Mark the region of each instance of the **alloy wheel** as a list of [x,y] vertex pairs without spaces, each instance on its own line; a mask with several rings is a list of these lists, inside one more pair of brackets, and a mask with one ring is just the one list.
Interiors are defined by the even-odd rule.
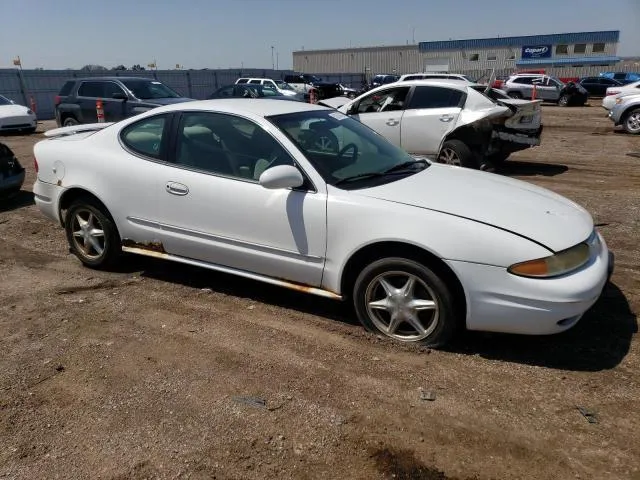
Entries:
[[636,133],[640,132],[640,111],[638,111],[630,114],[627,118],[626,122],[628,129],[631,133]]
[[376,276],[368,285],[365,294],[365,305],[370,319],[377,328],[388,336],[404,342],[415,342],[426,338],[433,333],[439,323],[440,309],[437,297],[431,288],[421,279],[417,276],[404,271],[389,271]]
[[87,209],[77,209],[72,220],[72,225],[73,241],[78,251],[87,258],[93,260],[100,258],[104,253],[106,246],[106,240],[103,226],[94,213]]
[[457,166],[461,166],[460,156],[453,149],[449,148],[443,148],[439,157],[439,162]]

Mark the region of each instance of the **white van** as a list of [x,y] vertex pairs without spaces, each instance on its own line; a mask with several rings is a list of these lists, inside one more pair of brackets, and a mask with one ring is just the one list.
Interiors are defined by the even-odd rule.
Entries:
[[267,78],[240,78],[236,80],[235,84],[254,84],[267,86],[272,88],[282,94],[288,96],[295,96],[297,93],[289,84],[281,80],[275,80]]

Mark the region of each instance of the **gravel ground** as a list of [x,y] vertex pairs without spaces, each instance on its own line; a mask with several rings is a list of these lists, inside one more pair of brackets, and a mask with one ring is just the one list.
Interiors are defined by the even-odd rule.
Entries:
[[[544,107],[543,146],[514,155],[501,172],[551,189],[584,205],[594,216],[617,259],[616,272],[599,301],[574,329],[551,338],[467,333],[447,350],[434,351],[399,345],[365,332],[354,320],[350,309],[338,303],[224,275],[146,258],[127,257],[115,273],[86,270],[68,253],[62,229],[46,220],[32,204],[32,146],[42,135],[2,137],[29,171],[21,195],[0,208],[0,479],[313,479],[317,478],[470,480],[475,479],[640,479],[639,350],[636,313],[640,306],[639,234],[640,210],[640,159],[626,154],[640,151],[640,138],[615,131],[600,107],[570,108]],[[591,424],[577,407],[595,415]]]

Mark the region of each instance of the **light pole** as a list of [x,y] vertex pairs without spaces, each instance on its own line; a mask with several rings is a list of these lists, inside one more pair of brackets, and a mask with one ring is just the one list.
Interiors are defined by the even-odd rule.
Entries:
[[276,52],[276,70],[279,70],[279,52]]
[[274,57],[274,46],[271,46],[271,54],[272,66],[272,70],[276,69],[275,68]]

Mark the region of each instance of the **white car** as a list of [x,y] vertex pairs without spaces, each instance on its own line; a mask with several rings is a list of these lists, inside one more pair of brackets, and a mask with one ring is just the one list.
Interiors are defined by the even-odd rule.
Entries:
[[372,128],[394,144],[414,155],[430,157],[445,163],[472,168],[486,168],[499,164],[508,158],[511,153],[539,145],[542,128],[540,100],[533,101],[509,98],[500,90],[490,89],[491,97],[484,94],[486,86],[453,80],[408,80],[378,87],[349,102],[339,99],[322,100],[321,104],[333,107]]
[[15,104],[15,102],[1,95],[0,96],[0,132],[11,131],[22,131],[32,133],[36,131],[37,127],[37,118],[35,113],[27,107],[21,105]]
[[[34,185],[35,203],[46,216],[64,226],[71,250],[86,267],[101,268],[115,261],[122,251],[203,267],[335,299],[351,299],[361,322],[369,329],[401,341],[441,346],[458,328],[527,334],[552,334],[571,328],[598,298],[612,268],[607,247],[586,210],[559,195],[530,184],[492,174],[417,160],[356,120],[331,109],[306,103],[232,99],[194,102],[161,107],[115,124],[82,125],[54,130],[34,147],[37,180]],[[318,139],[330,131],[340,142],[333,150],[318,148]]]
[[476,83],[468,77],[464,75],[460,74],[442,73],[414,73],[412,74],[405,74],[401,76],[398,81],[401,82],[412,80],[425,80],[429,79],[436,80],[457,80],[469,83]]
[[629,95],[636,95],[640,93],[640,81],[628,84],[612,87],[607,88],[605,98],[603,99],[602,106],[607,110],[611,110],[616,104],[619,98]]
[[235,84],[251,84],[262,85],[270,87],[283,95],[292,97],[297,95],[298,92],[291,86],[285,82],[281,80],[275,80],[267,78],[240,78],[236,80]]

